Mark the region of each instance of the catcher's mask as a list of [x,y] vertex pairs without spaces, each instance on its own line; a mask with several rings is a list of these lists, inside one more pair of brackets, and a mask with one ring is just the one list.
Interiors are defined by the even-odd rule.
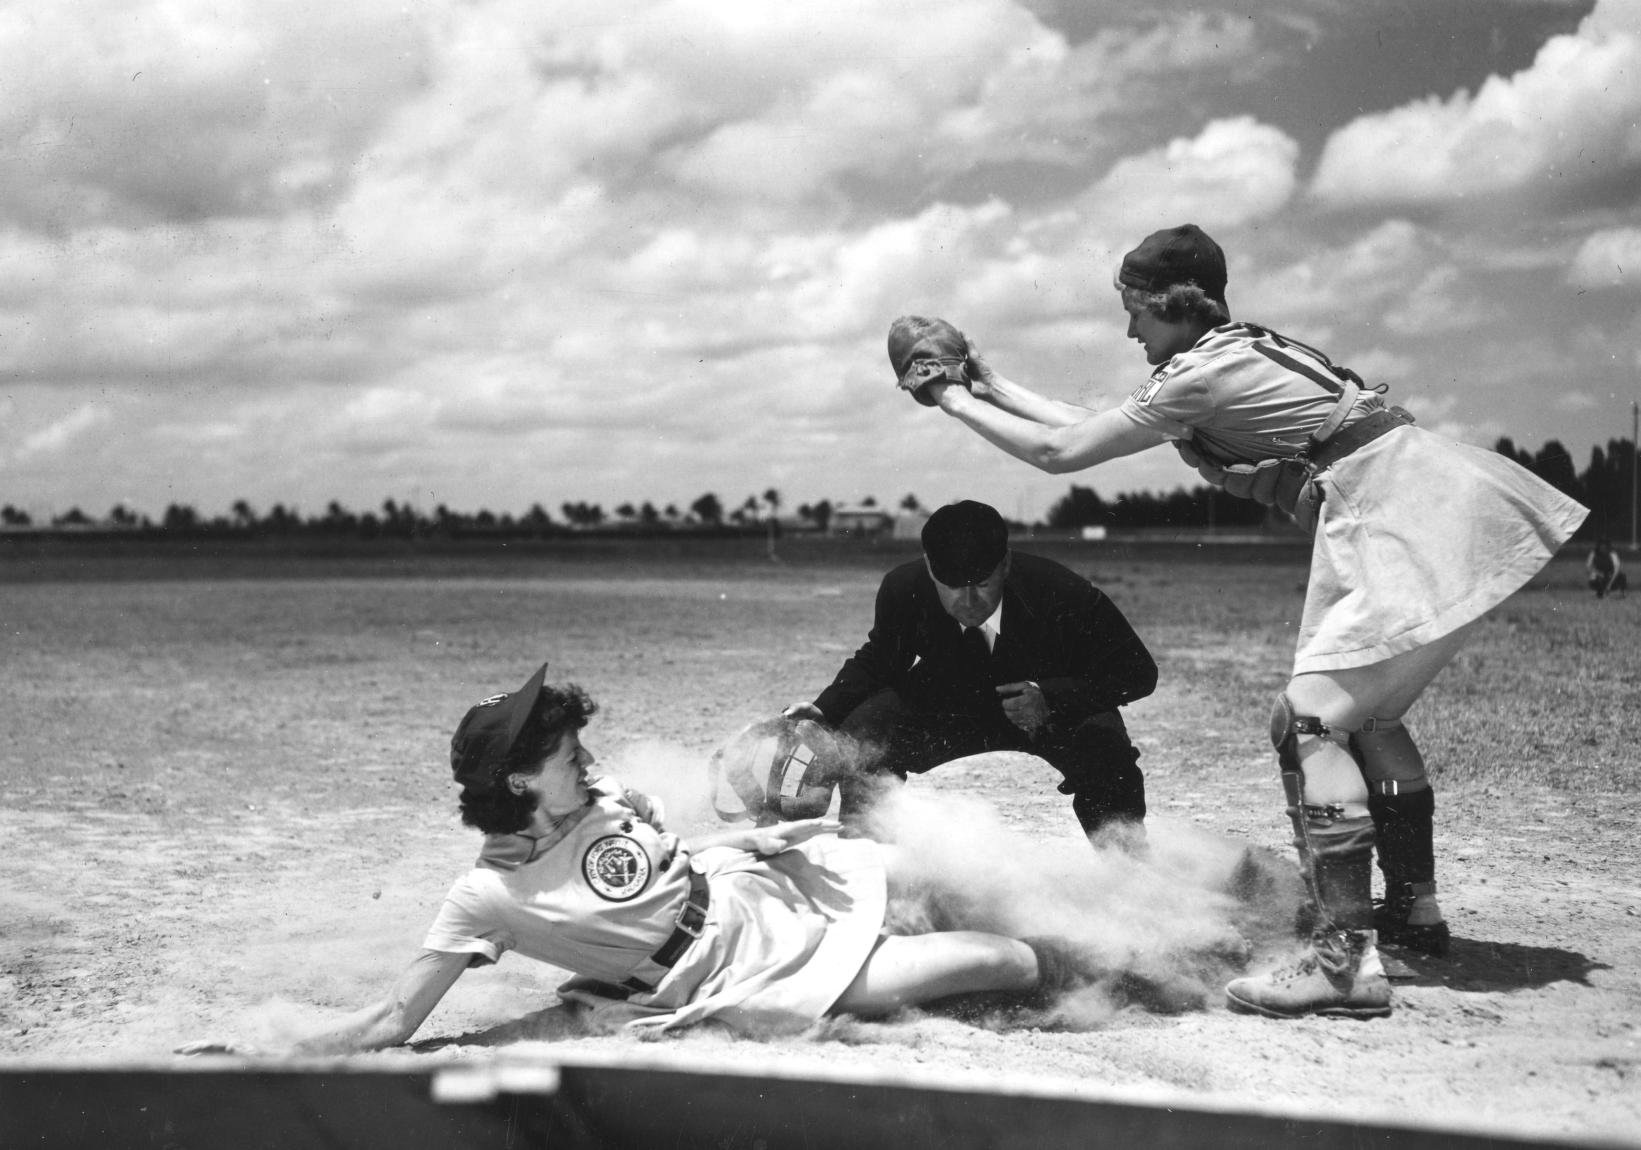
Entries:
[[[726,823],[752,819],[760,826],[782,821],[822,817],[830,807],[836,782],[846,766],[835,734],[813,720],[781,718],[757,722],[741,730],[711,756],[709,768],[714,808]],[[741,810],[728,809],[722,804],[730,791],[740,800]]]

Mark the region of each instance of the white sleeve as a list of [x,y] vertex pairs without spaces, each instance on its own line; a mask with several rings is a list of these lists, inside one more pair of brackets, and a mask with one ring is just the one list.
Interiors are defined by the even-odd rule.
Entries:
[[422,943],[425,949],[450,953],[466,953],[474,956],[476,966],[495,963],[514,943],[509,933],[486,912],[487,900],[470,873],[453,884]]

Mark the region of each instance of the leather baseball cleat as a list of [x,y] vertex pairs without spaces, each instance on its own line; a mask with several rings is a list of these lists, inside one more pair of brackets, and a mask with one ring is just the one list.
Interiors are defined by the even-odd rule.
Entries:
[[1268,973],[1233,980],[1226,988],[1227,1004],[1231,1010],[1277,1018],[1294,1018],[1309,1015],[1360,1018],[1387,1017],[1391,1012],[1391,990],[1379,956],[1372,931],[1336,930],[1316,933],[1308,949],[1293,963]]
[[1380,942],[1388,946],[1395,946],[1439,957],[1449,953],[1450,931],[1435,900],[1435,883],[1418,884],[1402,884],[1387,891],[1386,899],[1374,901],[1373,922]]

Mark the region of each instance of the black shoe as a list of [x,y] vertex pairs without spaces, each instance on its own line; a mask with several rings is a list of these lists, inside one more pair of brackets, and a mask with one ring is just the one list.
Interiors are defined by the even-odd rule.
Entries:
[[1417,894],[1434,894],[1434,883],[1420,884],[1416,891],[1414,884],[1404,884],[1388,893],[1386,899],[1374,901],[1373,924],[1379,943],[1438,957],[1447,955],[1450,945],[1450,929],[1445,920],[1422,924],[1408,922]]

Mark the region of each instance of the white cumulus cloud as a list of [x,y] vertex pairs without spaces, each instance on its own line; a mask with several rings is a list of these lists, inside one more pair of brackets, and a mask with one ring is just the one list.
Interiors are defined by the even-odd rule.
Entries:
[[1211,121],[1193,138],[1176,138],[1160,148],[1121,160],[1088,192],[1087,201],[1119,230],[1134,231],[1161,221],[1176,223],[1190,220],[1208,228],[1239,225],[1271,215],[1288,203],[1296,183],[1297,142],[1277,128],[1247,116]]
[[1568,281],[1576,287],[1634,287],[1641,284],[1641,227],[1622,227],[1599,231],[1588,236],[1581,245],[1568,272]]
[[1329,206],[1445,202],[1469,196],[1616,178],[1641,170],[1641,5],[1637,0],[1602,0],[1576,33],[1554,37],[1545,43],[1530,67],[1510,77],[1491,76],[1472,94],[1461,90],[1444,99],[1433,97],[1355,120],[1333,133],[1325,146],[1309,191]]

